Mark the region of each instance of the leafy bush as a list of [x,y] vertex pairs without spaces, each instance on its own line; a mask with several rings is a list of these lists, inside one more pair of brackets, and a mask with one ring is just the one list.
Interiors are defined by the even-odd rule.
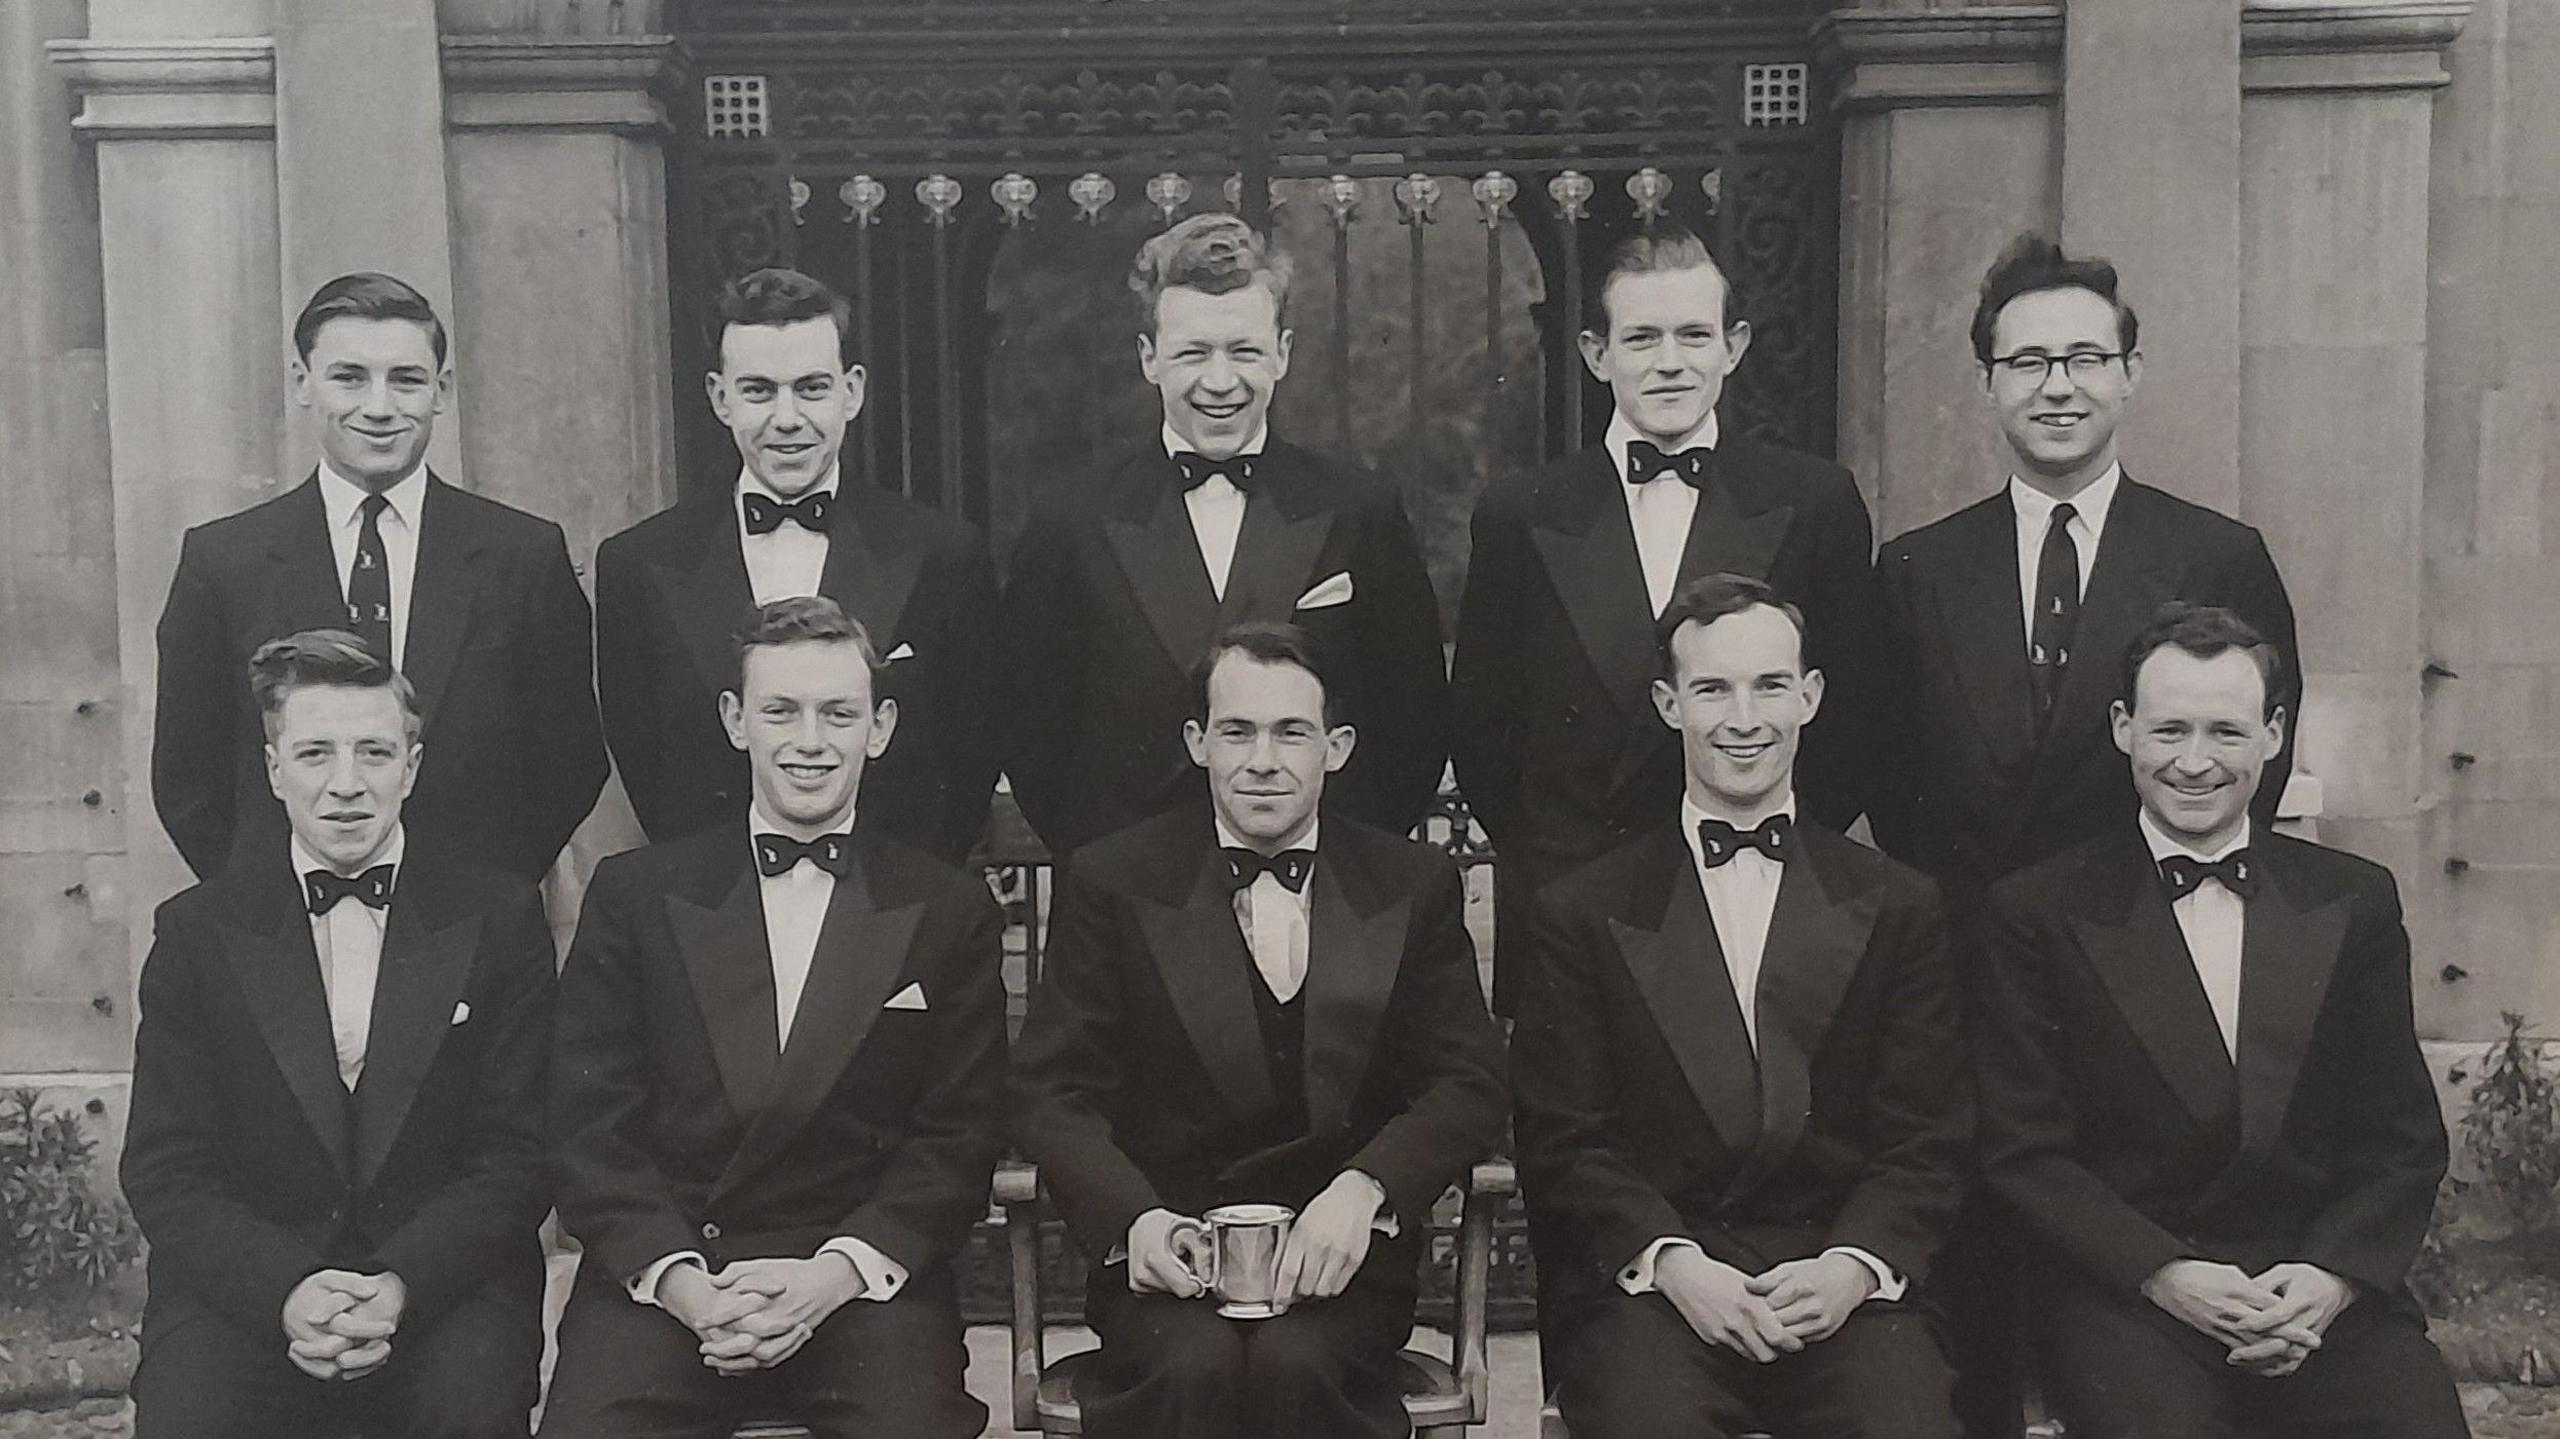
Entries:
[[121,1200],[100,1194],[94,1176],[96,1141],[83,1134],[77,1114],[41,1112],[38,1092],[21,1088],[0,1099],[0,1245],[0,1300],[24,1304],[60,1304],[91,1295],[102,1289],[140,1254],[139,1231]]
[[2524,1037],[2524,1016],[2504,1011],[2507,1034],[2488,1049],[2461,1127],[2461,1143],[2476,1175],[2471,1188],[2494,1204],[2510,1233],[2530,1233],[2550,1229],[2560,1218],[2560,1076],[2543,1063],[2538,1044]]

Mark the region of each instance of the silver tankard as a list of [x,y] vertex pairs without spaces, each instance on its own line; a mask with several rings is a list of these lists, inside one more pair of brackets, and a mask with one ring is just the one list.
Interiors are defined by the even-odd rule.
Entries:
[[1278,1301],[1278,1272],[1296,1211],[1277,1204],[1249,1203],[1213,1207],[1203,1216],[1211,1247],[1205,1282],[1220,1301],[1218,1314],[1233,1319],[1265,1319],[1283,1313],[1286,1306]]

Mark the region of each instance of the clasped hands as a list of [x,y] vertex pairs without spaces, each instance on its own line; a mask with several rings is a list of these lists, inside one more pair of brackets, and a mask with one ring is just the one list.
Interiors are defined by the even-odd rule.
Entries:
[[1830,1337],[1877,1288],[1876,1274],[1858,1260],[1840,1252],[1784,1262],[1756,1276],[1712,1258],[1690,1244],[1665,1246],[1656,1257],[1653,1283],[1700,1339],[1764,1364]]
[[690,1259],[676,1262],[659,1278],[656,1301],[697,1335],[703,1364],[729,1376],[776,1367],[791,1358],[837,1308],[863,1294],[866,1283],[852,1261],[840,1252],[827,1249],[810,1258],[767,1258],[734,1261],[715,1272]]
[[2327,1328],[2356,1297],[2348,1282],[2314,1265],[2296,1262],[2278,1264],[2253,1277],[2234,1265],[2185,1258],[2160,1267],[2141,1286],[2144,1296],[2185,1324],[2227,1345],[2226,1362],[2265,1379],[2291,1375],[2321,1344]]
[[[1354,1169],[1339,1174],[1294,1220],[1278,1266],[1275,1300],[1283,1307],[1300,1299],[1327,1299],[1343,1293],[1366,1259],[1385,1192],[1375,1179]],[[1161,1209],[1147,1211],[1132,1224],[1128,1239],[1129,1282],[1134,1293],[1165,1293],[1181,1299],[1200,1298],[1210,1291],[1201,1274],[1212,1264],[1213,1237],[1205,1223]]]
[[376,1370],[390,1358],[391,1342],[406,1308],[406,1284],[390,1271],[371,1275],[327,1268],[308,1275],[289,1292],[282,1310],[282,1325],[287,1336],[289,1359],[300,1370],[320,1380],[355,1379]]

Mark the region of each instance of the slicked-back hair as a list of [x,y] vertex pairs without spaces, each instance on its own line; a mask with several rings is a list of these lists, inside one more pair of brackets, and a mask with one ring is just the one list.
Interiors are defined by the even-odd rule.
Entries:
[[2264,694],[2262,718],[2272,717],[2277,707],[2279,689],[2285,673],[2286,657],[2249,622],[2230,609],[2172,600],[2163,604],[2128,644],[2123,657],[2119,698],[2129,712],[2134,708],[2138,673],[2151,656],[2164,648],[2174,648],[2199,660],[2210,660],[2233,649],[2246,653],[2260,672]]
[[1154,335],[1160,299],[1168,289],[1187,288],[1213,294],[1228,293],[1258,282],[1271,294],[1275,316],[1284,310],[1293,269],[1287,255],[1269,244],[1268,239],[1234,214],[1212,213],[1191,217],[1154,236],[1139,248],[1127,282],[1139,305],[1140,327],[1145,334]]
[[2061,289],[2084,289],[2097,295],[2115,308],[2119,350],[2130,353],[2138,346],[2138,321],[2133,309],[2119,297],[2119,275],[2110,261],[2096,256],[2069,256],[2053,238],[2035,231],[2017,235],[1985,273],[1970,328],[1970,341],[1977,363],[1987,367],[1992,362],[1997,317],[2004,307],[2021,296]]
[[395,277],[375,272],[359,272],[339,276],[319,286],[301,310],[292,329],[297,356],[307,364],[321,327],[333,319],[401,320],[417,323],[427,330],[432,351],[439,366],[447,360],[448,333],[430,302],[413,287]]
[[830,319],[836,328],[839,365],[848,368],[862,359],[856,353],[852,304],[844,295],[822,281],[797,270],[776,267],[759,269],[729,280],[716,295],[707,336],[716,365],[727,328],[734,325],[777,327],[818,318]]
[[253,653],[248,666],[250,686],[269,742],[273,742],[286,700],[297,690],[319,686],[389,690],[398,701],[403,717],[404,740],[416,744],[422,728],[422,718],[413,684],[353,633],[334,629],[313,629],[265,642]]
[[793,596],[764,603],[751,612],[735,634],[735,660],[730,677],[730,690],[745,698],[744,673],[746,657],[753,649],[808,642],[852,645],[869,673],[876,705],[885,664],[864,625],[852,618],[833,600],[824,596]]
[[1607,339],[1612,324],[1607,306],[1607,293],[1611,285],[1624,276],[1703,268],[1713,271],[1723,283],[1721,324],[1727,329],[1744,318],[1741,295],[1729,273],[1715,258],[1702,239],[1686,227],[1673,222],[1655,220],[1613,244],[1590,269],[1585,282],[1585,328]]
[[1688,624],[1708,625],[1727,616],[1763,606],[1777,610],[1791,622],[1799,638],[1799,670],[1807,668],[1807,625],[1801,610],[1762,579],[1728,572],[1700,576],[1679,587],[1656,623],[1656,653],[1659,677],[1676,682],[1677,674],[1673,640],[1680,628]]
[[1322,721],[1329,728],[1342,723],[1343,706],[1333,676],[1327,647],[1306,629],[1293,623],[1274,621],[1241,621],[1224,628],[1192,670],[1194,716],[1205,725],[1210,718],[1209,681],[1220,660],[1237,651],[1262,664],[1287,664],[1303,670],[1317,680],[1322,696]]

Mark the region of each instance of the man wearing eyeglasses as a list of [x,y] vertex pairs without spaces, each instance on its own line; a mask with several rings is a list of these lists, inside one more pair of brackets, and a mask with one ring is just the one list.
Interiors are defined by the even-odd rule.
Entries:
[[[2137,320],[2106,260],[2068,255],[2049,237],[2022,234],[1986,272],[1970,335],[1984,395],[2014,457],[2006,484],[1977,503],[1883,545],[1877,560],[1892,690],[1907,721],[1891,730],[1870,812],[1875,836],[1887,853],[1941,880],[1962,956],[1967,918],[1993,881],[2128,821],[2138,801],[2109,733],[2114,658],[2166,600],[2227,607],[2287,654],[2297,654],[2293,610],[2262,536],[2250,526],[2132,479],[2119,457],[2117,428],[2142,379]],[[1974,1434],[2015,1433],[2019,1414],[2003,1372],[2011,1346],[1995,1337],[2007,1303],[1985,1290],[2004,1265],[1987,1220],[1969,1213],[1941,1269],[1956,1320],[1960,1405]],[[2290,731],[2249,806],[2261,827],[2271,823],[2291,765]],[[2301,685],[2288,677],[2272,703],[2297,714]]]

